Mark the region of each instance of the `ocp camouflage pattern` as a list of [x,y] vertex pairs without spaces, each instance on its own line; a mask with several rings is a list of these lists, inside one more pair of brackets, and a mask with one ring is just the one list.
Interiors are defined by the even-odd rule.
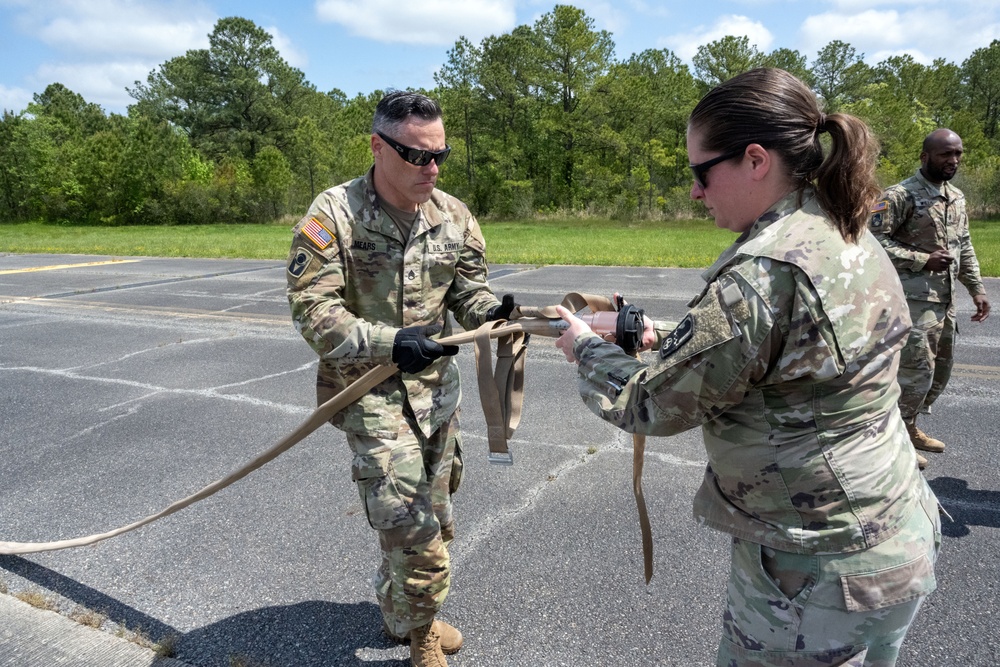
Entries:
[[[404,239],[391,218],[380,210],[370,171],[364,176],[322,192],[313,202],[304,218],[297,224],[289,256],[287,294],[296,328],[320,356],[317,380],[318,403],[322,404],[375,366],[391,362],[392,343],[399,328],[414,325],[442,324],[444,337],[452,333],[449,310],[466,330],[481,325],[489,309],[499,303],[488,285],[485,243],[478,223],[463,202],[435,188],[429,201],[421,205],[409,239]],[[429,435],[453,413],[460,401],[458,366],[452,357],[441,357],[419,374],[398,373],[330,420],[344,431],[394,439],[400,424],[404,399],[408,401],[424,434]],[[325,229],[332,240],[323,248]]]
[[[592,334],[581,335],[575,343],[583,399],[596,414],[626,431],[667,436],[701,425],[709,460],[703,483],[695,498],[695,516],[705,524],[743,539],[794,553],[837,553],[866,549],[896,534],[915,509],[921,480],[896,403],[898,354],[911,326],[896,271],[876,239],[867,230],[857,244],[846,243],[807,191],[800,204],[794,192],[766,212],[704,275],[707,285],[685,318],[692,329],[682,342],[665,342],[651,363],[634,359]],[[619,393],[609,381],[611,375],[630,379]]]
[[[918,169],[915,175],[887,189],[872,212],[869,227],[886,250],[898,270],[904,293],[908,299],[947,303],[955,298],[954,290],[959,283],[964,284],[971,296],[985,293],[978,261],[971,242],[965,195],[948,181],[939,187],[927,180]],[[946,271],[929,271],[925,266],[930,254],[939,249],[947,250],[955,259]]]

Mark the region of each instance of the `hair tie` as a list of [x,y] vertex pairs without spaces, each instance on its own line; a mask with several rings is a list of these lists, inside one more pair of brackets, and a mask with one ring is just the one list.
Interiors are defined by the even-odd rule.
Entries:
[[827,115],[821,112],[819,114],[816,131],[819,133],[827,132]]

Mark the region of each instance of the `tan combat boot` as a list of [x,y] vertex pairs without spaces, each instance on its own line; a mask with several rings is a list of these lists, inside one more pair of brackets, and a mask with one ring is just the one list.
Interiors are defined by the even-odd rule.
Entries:
[[913,423],[907,423],[907,429],[913,446],[917,449],[938,453],[945,451],[945,444],[941,441],[931,437],[922,431]]
[[928,460],[923,456],[918,451],[914,450],[919,469],[922,470],[926,468],[928,464]]
[[[443,621],[435,619],[432,626],[434,631],[438,634],[442,652],[446,655],[451,655],[457,653],[461,648],[463,644],[463,637],[461,633],[458,629]],[[384,634],[396,643],[405,644],[410,643],[410,635],[402,636],[398,635],[391,630],[388,625],[384,622],[383,627]]]
[[441,649],[440,638],[434,628],[434,623],[430,623],[410,631],[410,655],[412,667],[448,667],[444,654]]

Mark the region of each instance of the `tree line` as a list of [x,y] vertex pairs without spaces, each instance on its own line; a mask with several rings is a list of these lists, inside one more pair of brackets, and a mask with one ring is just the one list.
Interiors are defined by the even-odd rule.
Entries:
[[[651,49],[616,61],[612,36],[576,7],[558,4],[535,22],[479,42],[459,38],[435,76],[435,88],[424,92],[440,101],[452,154],[441,173],[438,186],[465,200],[478,216],[525,219],[539,214],[596,215],[619,219],[691,217],[703,212],[689,200],[690,178],[685,147],[686,118],[698,99],[713,86],[758,65],[785,68],[807,82],[820,97],[825,112],[847,111],[867,121],[881,142],[879,177],[886,186],[914,173],[923,137],[937,127],[950,127],[962,137],[967,154],[956,183],[966,191],[974,217],[1000,215],[1000,39],[973,52],[960,66],[940,59],[927,66],[904,54],[869,66],[850,44],[832,40],[810,61],[798,51],[782,48],[764,54],[745,37],[728,36],[699,48],[689,67],[668,49]],[[340,89],[321,93],[281,57],[266,31],[242,17],[221,18],[209,37],[209,46],[169,59],[127,91],[134,100],[125,115],[109,114],[59,83],[50,84],[22,113],[4,112],[0,124],[0,221],[72,222],[112,225],[265,222],[302,214],[319,191],[359,175],[370,166],[370,123],[381,89],[349,99]]]

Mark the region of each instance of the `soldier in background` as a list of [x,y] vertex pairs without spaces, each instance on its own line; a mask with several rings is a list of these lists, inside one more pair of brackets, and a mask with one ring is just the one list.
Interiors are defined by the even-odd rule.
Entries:
[[[730,578],[717,664],[762,667],[785,665],[895,665],[902,641],[924,598],[935,589],[934,565],[941,537],[937,500],[919,471],[898,407],[897,365],[911,323],[894,266],[867,227],[870,209],[880,192],[875,179],[876,144],[864,122],[845,114],[823,115],[810,88],[782,69],[754,69],[718,85],[697,104],[688,122],[687,147],[694,179],[691,197],[705,202],[717,225],[740,235],[704,274],[707,284],[679,325],[671,331],[647,322],[657,334],[659,348],[650,363],[629,356],[564,309],[559,312],[570,326],[557,343],[569,360],[578,363],[579,391],[591,411],[625,431],[667,436],[701,426],[709,462],[693,507],[699,522],[732,535]],[[819,135],[829,132],[832,151],[825,157]]]
[[[949,129],[937,129],[925,138],[920,156],[921,167],[914,176],[887,189],[872,211],[869,227],[885,248],[897,269],[909,307],[913,328],[902,351],[898,380],[902,391],[899,406],[915,449],[942,453],[946,447],[943,442],[926,434],[915,425],[918,413],[930,413],[932,405],[948,384],[953,364],[953,352],[957,331],[955,301],[958,284],[964,285],[972,297],[976,310],[970,320],[981,323],[989,316],[990,306],[980,274],[979,265],[971,242],[965,195],[949,182],[956,174],[963,155],[963,145],[960,137]],[[917,452],[920,468],[927,466],[927,459]]]
[[421,94],[397,91],[386,95],[376,106],[370,143],[375,163],[366,175],[320,193],[295,229],[287,270],[287,293],[295,326],[320,356],[317,380],[318,403],[325,402],[377,365],[395,363],[400,371],[330,420],[344,432],[353,453],[352,471],[369,523],[378,533],[382,559],[373,581],[388,636],[400,642],[408,641],[414,667],[446,667],[445,655],[459,651],[462,633],[436,616],[450,591],[449,546],[455,533],[451,498],[462,478],[462,449],[459,431],[459,370],[453,356],[459,348],[439,344],[434,337],[450,334],[449,311],[466,330],[490,320],[508,318],[516,305],[509,294],[500,303],[488,285],[484,240],[479,225],[465,204],[435,188],[440,166],[449,155],[439,104]]

